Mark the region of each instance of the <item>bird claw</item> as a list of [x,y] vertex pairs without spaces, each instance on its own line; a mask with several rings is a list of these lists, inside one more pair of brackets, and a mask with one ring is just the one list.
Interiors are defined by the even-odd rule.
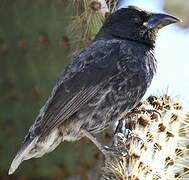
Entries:
[[132,138],[135,142],[136,139],[138,141],[142,141],[144,144],[144,142],[136,133],[130,132],[130,134],[128,136],[127,141],[130,141]]
[[139,143],[144,144],[144,142],[141,138],[140,136],[128,129],[124,129],[124,131],[122,132],[117,132],[114,136],[114,140],[112,146],[112,147],[117,154],[118,155],[121,157],[124,157],[129,155],[129,151],[127,149],[128,145],[132,142],[141,142]]
[[133,132],[129,129],[125,129],[123,133],[116,133],[114,136],[115,141],[114,139],[114,145],[117,146],[118,142],[126,143],[127,142],[131,140],[129,139],[136,139],[142,141],[143,141],[137,134]]
[[124,148],[120,148],[113,146],[115,147],[104,146],[104,152],[103,152],[106,158],[109,157],[117,156],[122,157],[124,157],[128,155],[128,150]]

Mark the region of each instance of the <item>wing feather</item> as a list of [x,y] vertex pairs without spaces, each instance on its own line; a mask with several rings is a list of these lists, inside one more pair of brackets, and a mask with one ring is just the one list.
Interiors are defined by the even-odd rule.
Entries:
[[42,134],[50,132],[51,130],[59,125],[70,117],[74,114],[86,103],[95,96],[100,89],[102,85],[108,81],[113,76],[118,73],[118,70],[116,64],[119,57],[120,43],[119,41],[111,43],[104,40],[100,40],[95,42],[90,46],[80,53],[60,77],[47,102],[41,110],[39,115],[36,120],[34,124],[30,129],[30,133],[35,136],[35,129]]
[[[79,93],[68,102],[65,106],[60,108],[57,115],[54,118],[52,122],[51,118],[47,119],[45,125],[43,126],[44,130],[43,134],[44,133],[45,133],[61,124],[63,121],[67,119],[72,115],[79,110],[80,106],[81,107],[92,98],[97,91],[98,91],[99,87],[91,87],[89,88],[84,90]],[[44,118],[46,118],[45,116]]]

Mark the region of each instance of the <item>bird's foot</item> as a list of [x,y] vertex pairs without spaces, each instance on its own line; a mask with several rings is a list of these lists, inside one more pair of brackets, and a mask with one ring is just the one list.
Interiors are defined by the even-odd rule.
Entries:
[[110,158],[116,156],[120,157],[124,157],[128,155],[128,150],[125,148],[117,147],[113,146],[115,147],[104,146],[103,154],[104,154],[106,158]]
[[104,146],[97,140],[95,136],[94,136],[89,132],[85,130],[83,130],[83,134],[91,140],[98,148],[104,155],[107,159],[107,157],[112,157],[116,155],[117,156],[125,156],[129,153],[128,152],[123,146],[118,146],[112,145],[111,147],[105,146]]
[[114,133],[114,140],[113,144],[114,146],[118,146],[121,141],[122,145],[124,142],[125,144],[127,140],[128,142],[131,138],[134,139],[141,139],[136,133],[132,132],[133,131],[125,127],[123,122],[121,119],[118,124]]
[[144,144],[144,142],[140,136],[134,132],[133,132],[130,130],[126,128],[124,129],[121,130],[123,131],[115,133],[114,136],[112,147],[116,148],[114,149],[119,149],[119,151],[124,151],[122,152],[126,154],[129,155],[129,152],[127,151],[128,147],[129,146],[131,142],[141,142],[139,143]]
[[105,146],[104,149],[103,154],[104,154],[106,158],[110,158],[116,156],[121,157],[125,157],[130,155],[128,148],[131,142],[141,142],[139,143],[144,144],[144,142],[141,138],[140,136],[133,132],[127,129],[127,132],[123,133],[117,133],[114,135],[114,139],[113,143],[111,147]]
[[130,131],[130,132],[127,137],[127,142],[132,141],[130,140],[136,141],[140,141],[144,143],[144,142],[139,135],[135,133]]

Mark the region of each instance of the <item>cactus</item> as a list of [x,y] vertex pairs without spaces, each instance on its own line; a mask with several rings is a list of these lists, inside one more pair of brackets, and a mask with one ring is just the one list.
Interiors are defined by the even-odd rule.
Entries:
[[[11,161],[26,133],[29,127],[35,119],[36,115],[48,96],[57,77],[68,63],[70,51],[68,35],[66,32],[66,28],[69,23],[65,17],[69,17],[75,13],[68,8],[65,1],[19,1],[21,0],[9,1],[1,0],[0,3],[0,73],[0,180],[2,175],[7,174],[7,169]],[[61,148],[49,158],[44,158],[39,162],[31,161],[23,166],[18,173],[20,178],[24,175],[33,176],[53,176],[59,167],[63,164],[67,167],[72,167],[66,169],[64,174],[72,173],[75,167],[74,160],[71,155],[65,153],[65,157],[61,160],[62,152],[66,150],[71,145],[65,145],[61,150]],[[73,160],[73,164],[69,162]]]
[[187,136],[189,129],[189,123],[188,114],[185,114],[180,103],[176,100],[172,100],[168,95],[158,97],[150,97],[139,106],[134,111],[130,113],[124,118],[126,130],[118,133],[114,136],[114,142],[115,140],[114,148],[119,148],[126,149],[128,153],[125,157],[119,156],[114,156],[105,160],[105,168],[104,166],[101,180],[110,180],[119,179],[126,180],[130,179],[134,180],[143,179],[156,180],[163,179],[167,180],[178,179],[189,179],[189,168],[188,149],[189,141]]
[[72,17],[72,21],[68,27],[68,31],[70,32],[70,37],[73,47],[74,50],[76,50],[75,54],[76,53],[82,48],[83,48],[89,45],[90,43],[94,38],[99,29],[102,25],[107,12],[109,12],[108,6],[105,1],[106,0],[83,0],[79,1],[75,0],[72,0],[72,5],[73,7],[77,6],[77,13]]

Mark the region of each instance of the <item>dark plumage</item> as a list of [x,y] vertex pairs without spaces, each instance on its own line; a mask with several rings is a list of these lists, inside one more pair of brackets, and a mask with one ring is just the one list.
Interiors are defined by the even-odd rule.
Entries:
[[153,14],[134,7],[128,7],[117,11],[108,17],[92,44],[81,52],[66,69],[57,82],[48,100],[41,110],[36,120],[30,129],[19,152],[13,161],[8,174],[12,174],[22,161],[34,157],[40,157],[44,154],[53,150],[60,143],[65,140],[72,141],[77,140],[85,136],[89,138],[104,152],[102,147],[92,135],[105,129],[112,123],[122,118],[127,113],[137,105],[145,93],[151,82],[156,69],[156,61],[154,57],[154,46],[156,34],[159,28],[172,23],[178,22],[178,19],[168,15],[160,14]]

